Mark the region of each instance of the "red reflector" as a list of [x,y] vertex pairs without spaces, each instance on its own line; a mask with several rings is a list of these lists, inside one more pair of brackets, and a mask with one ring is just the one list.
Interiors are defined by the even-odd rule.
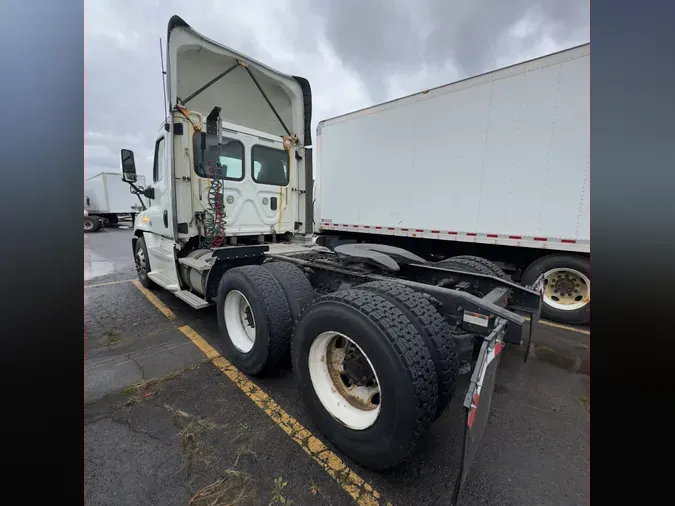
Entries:
[[345,224],[341,225],[344,227],[348,227],[350,225]]
[[448,234],[453,235],[457,235],[457,232],[449,231]]
[[391,230],[395,230],[395,228],[393,227],[389,227],[386,229]]
[[561,242],[564,243],[575,244],[576,242],[576,240],[566,239],[562,239]]
[[537,241],[547,241],[547,238],[543,237],[534,237],[534,240]]
[[365,225],[364,228],[369,229],[370,227],[371,226]]
[[360,226],[356,225],[352,225],[353,228],[357,228]]
[[467,424],[471,429],[474,420],[475,414],[479,399],[479,395],[477,392],[474,396],[472,403],[473,405],[470,411],[468,418]]
[[497,238],[498,236],[498,234],[487,234],[487,237],[490,238]]
[[438,230],[431,230],[431,233],[440,233],[440,231]]
[[380,230],[383,228],[380,226],[376,226],[375,229]]
[[423,232],[423,229],[416,229],[416,232]]
[[410,229],[406,228],[402,228],[401,231],[404,231],[406,232]]
[[468,233],[465,235],[470,236],[475,236],[478,234],[474,233]]
[[514,235],[509,235],[509,238],[512,239],[518,239],[518,240],[522,239],[522,236]]

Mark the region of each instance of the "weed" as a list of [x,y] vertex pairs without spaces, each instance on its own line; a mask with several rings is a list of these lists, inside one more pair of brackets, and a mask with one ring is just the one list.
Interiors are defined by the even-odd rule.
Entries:
[[280,476],[274,480],[274,487],[272,491],[271,498],[269,505],[270,506],[277,504],[282,504],[288,506],[292,506],[293,502],[285,497],[282,493],[288,484],[288,482],[284,481],[283,477]]

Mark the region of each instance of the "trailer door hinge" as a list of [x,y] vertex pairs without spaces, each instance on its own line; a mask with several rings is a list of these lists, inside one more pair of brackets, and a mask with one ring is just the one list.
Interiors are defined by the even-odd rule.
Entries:
[[188,176],[183,176],[179,178],[175,178],[178,180],[181,180],[186,182],[190,182],[191,180],[192,179]]
[[296,189],[298,188],[292,188],[291,190],[300,194],[301,195],[306,193],[306,190]]

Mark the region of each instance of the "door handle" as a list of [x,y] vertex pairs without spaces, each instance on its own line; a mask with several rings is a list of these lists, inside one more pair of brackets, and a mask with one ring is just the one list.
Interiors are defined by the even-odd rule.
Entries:
[[163,222],[165,226],[165,228],[168,228],[168,210],[164,210],[163,215]]

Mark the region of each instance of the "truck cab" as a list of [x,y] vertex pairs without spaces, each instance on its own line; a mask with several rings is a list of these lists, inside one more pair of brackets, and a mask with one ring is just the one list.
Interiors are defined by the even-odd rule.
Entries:
[[233,244],[257,244],[311,234],[313,229],[311,188],[312,184],[311,149],[311,91],[307,79],[283,74],[199,34],[175,15],[168,25],[166,60],[166,76],[168,115],[156,135],[152,176],[146,196],[151,195],[151,205],[137,216],[134,228],[135,238],[143,236],[154,281],[168,290],[178,291],[181,283],[176,262],[181,251]]

